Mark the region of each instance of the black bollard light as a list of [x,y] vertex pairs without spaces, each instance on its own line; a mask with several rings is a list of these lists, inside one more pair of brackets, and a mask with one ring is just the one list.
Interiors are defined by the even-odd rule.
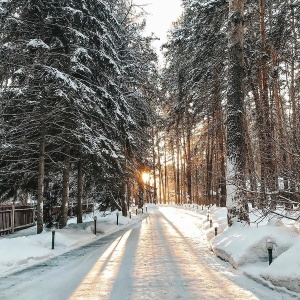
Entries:
[[210,215],[211,214],[207,213],[207,221],[209,221],[210,217]]
[[97,216],[95,216],[93,217],[94,221],[94,233],[96,236],[96,226]]
[[210,223],[210,229],[212,226],[212,218],[209,219]]
[[217,236],[218,230],[218,226],[219,226],[217,222],[214,222],[215,236]]
[[146,213],[147,211],[147,205],[145,207],[146,209]]
[[142,211],[142,215],[143,213],[143,207],[141,209]]
[[52,227],[51,232],[52,230],[52,249],[54,249],[55,234],[55,227]]
[[129,216],[131,220],[131,212],[129,212]]
[[116,212],[117,220],[117,224],[118,226],[119,213],[119,211]]
[[136,216],[138,213],[138,209],[136,209]]
[[269,262],[269,266],[272,262],[272,252],[274,248],[274,244],[272,240],[271,239],[267,239],[266,243],[267,251],[268,249]]

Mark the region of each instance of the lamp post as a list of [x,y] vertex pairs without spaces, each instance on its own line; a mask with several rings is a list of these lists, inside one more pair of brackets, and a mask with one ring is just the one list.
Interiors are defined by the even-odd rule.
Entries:
[[97,216],[95,216],[93,217],[94,221],[94,233],[96,236],[96,226]]
[[214,225],[215,232],[215,236],[217,236],[218,228],[219,224],[216,222],[215,221],[213,225]]
[[269,266],[272,262],[272,252],[274,248],[274,244],[272,240],[271,239],[267,239],[266,244],[266,245],[268,252],[269,262]]
[[119,211],[116,212],[117,220],[117,224],[118,226],[119,213]]
[[52,227],[51,232],[52,230],[52,249],[54,249],[54,245],[55,235],[55,227]]

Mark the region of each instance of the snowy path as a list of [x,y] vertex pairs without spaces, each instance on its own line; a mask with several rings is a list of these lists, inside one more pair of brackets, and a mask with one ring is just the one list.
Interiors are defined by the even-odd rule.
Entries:
[[0,299],[4,300],[25,299],[31,300],[40,299],[44,300],[49,299],[106,299],[110,300],[177,299],[229,299],[293,299],[286,295],[280,294],[256,283],[245,277],[225,263],[216,258],[208,249],[199,218],[186,211],[169,207],[161,207],[152,209],[149,217],[138,224],[106,237],[86,246],[2,279],[0,283]]

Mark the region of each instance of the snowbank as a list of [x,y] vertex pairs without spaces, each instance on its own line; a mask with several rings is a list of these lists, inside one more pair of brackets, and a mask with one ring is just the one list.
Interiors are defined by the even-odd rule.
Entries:
[[300,250],[300,239],[299,237],[295,239],[293,246],[292,246],[276,259],[273,262],[269,267],[260,272],[260,276],[266,280],[270,281],[273,284],[277,286],[282,286],[288,289],[293,291],[300,292],[300,260],[299,256]]
[[[22,230],[10,235],[0,237],[0,278],[8,275],[14,272],[19,271],[35,264],[87,244],[132,224],[146,217],[148,215],[139,213],[138,215],[132,214],[132,220],[128,217],[124,217],[119,214],[117,226],[117,217],[116,212],[96,212],[92,214],[85,215],[82,224],[77,224],[77,219],[73,218],[68,221],[68,225],[64,228],[55,230],[55,246],[52,251],[52,230],[46,229],[39,235],[36,234],[36,227],[32,227],[27,229]],[[97,216],[96,227],[96,236],[94,233],[94,215]]]
[[[292,224],[285,220],[276,220],[275,220],[258,225],[254,224],[250,226],[246,226],[241,223],[237,223],[229,228],[228,227],[220,234],[210,240],[211,247],[215,254],[222,259],[231,263],[234,268],[239,268],[243,270],[245,274],[254,279],[263,283],[267,282],[271,283],[270,287],[275,288],[273,286],[282,287],[294,292],[300,293],[300,236],[298,231],[299,223]],[[274,250],[272,251],[273,261],[270,266],[269,263],[268,251],[266,245],[267,239],[271,239],[274,244]],[[226,209],[217,209],[217,214],[213,212],[213,218],[217,219],[224,227],[224,218],[218,218],[218,216],[226,216]]]
[[[250,226],[244,226],[240,223],[235,224],[228,229],[227,224],[226,208],[214,207],[210,208],[194,205],[185,205],[182,209],[190,210],[192,215],[197,214],[202,218],[202,227],[206,234],[212,251],[222,259],[231,263],[234,268],[242,269],[243,273],[255,280],[274,289],[283,289],[296,297],[300,298],[300,247],[299,222],[291,222],[285,219],[262,223],[257,227],[254,223]],[[69,220],[67,228],[62,229],[56,229],[55,238],[55,249],[51,250],[51,240],[52,234],[50,230],[45,230],[42,234],[36,235],[36,228],[29,228],[8,236],[0,237],[0,278],[10,273],[17,271],[94,241],[142,219],[148,214],[135,214],[135,208],[132,213],[132,219],[126,218],[120,215],[116,226],[117,219],[116,212],[104,214],[97,212],[97,235],[94,234],[94,225],[93,214],[85,216],[82,224],[76,224],[76,218]],[[269,266],[266,245],[266,239],[270,239],[274,242],[273,261]],[[215,236],[215,229],[206,218],[208,213],[213,223],[218,222],[217,236]],[[191,217],[187,213],[186,217]]]
[[[245,226],[241,223],[236,223],[228,229],[227,222],[227,209],[214,206],[209,208],[197,205],[184,205],[179,207],[181,208],[192,211],[203,216],[203,226],[211,249],[219,258],[228,262],[235,268],[241,269],[245,275],[273,289],[283,290],[300,299],[300,223],[285,219],[279,220],[275,218],[269,221],[265,221],[258,224],[253,224]],[[273,261],[271,265],[269,265],[268,251],[266,247],[266,243],[267,239],[271,239],[274,244],[274,250],[272,251]],[[250,212],[250,220],[252,221],[258,218]],[[218,224],[217,232],[217,236],[215,236],[214,222]],[[207,218],[207,213],[212,220],[212,228]]]
[[271,239],[274,243],[273,258],[275,259],[292,247],[299,236],[297,233],[291,231],[285,227],[277,227],[273,225],[268,225],[256,227],[246,226],[238,223],[226,229],[222,234],[215,237],[212,242],[212,249],[216,254],[226,260],[230,261],[235,268],[239,267],[246,264],[258,262],[268,262],[268,252],[266,246],[267,239]]

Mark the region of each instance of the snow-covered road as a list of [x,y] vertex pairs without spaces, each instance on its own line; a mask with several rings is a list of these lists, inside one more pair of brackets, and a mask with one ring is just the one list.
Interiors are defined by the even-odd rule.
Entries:
[[201,227],[200,216],[196,216],[187,211],[170,207],[155,207],[150,211],[150,216],[139,223],[101,239],[93,243],[20,272],[1,279],[0,286],[0,299],[18,300],[55,299],[61,300],[68,299],[107,299],[112,300],[173,299],[264,299],[294,299],[269,289],[243,276],[239,271],[235,270],[228,264],[219,260],[209,251],[204,233]]

